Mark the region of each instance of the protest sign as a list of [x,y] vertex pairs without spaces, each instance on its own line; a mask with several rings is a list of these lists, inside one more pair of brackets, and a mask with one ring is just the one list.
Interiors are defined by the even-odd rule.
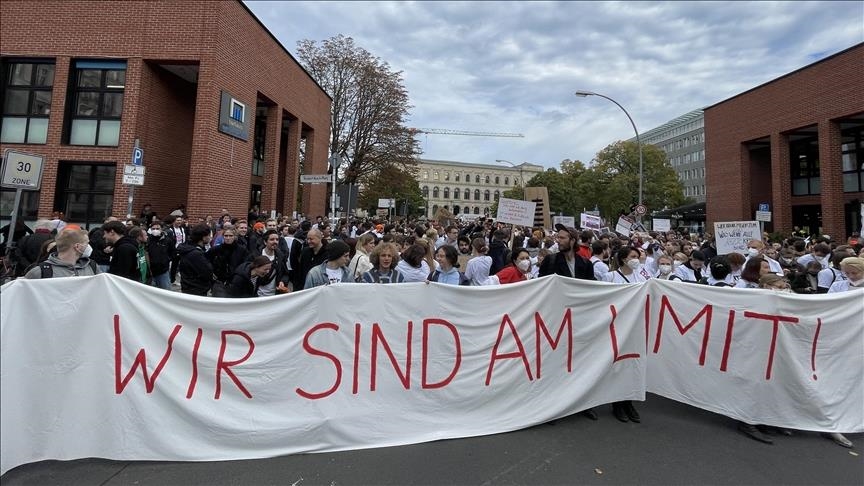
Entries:
[[755,239],[761,240],[761,235],[758,221],[737,221],[735,222],[718,222],[714,223],[714,231],[717,253],[719,255],[724,255],[735,252],[746,255],[749,241]]
[[499,222],[507,223],[524,226],[534,226],[535,212],[536,203],[531,201],[524,201],[505,198],[499,198],[498,203],[498,209],[496,219]]
[[[864,315],[864,290],[814,296],[692,285],[653,279],[641,285],[618,285],[552,276],[490,289],[419,283],[377,286],[374,292],[365,284],[336,284],[271,298],[225,299],[190,296],[149,287],[115,276],[12,281],[0,291],[0,370],[0,473],[35,460],[99,457],[116,460],[212,461],[388,446],[504,432],[539,424],[605,403],[644,399],[646,390],[742,421],[795,429],[844,432],[864,432],[863,326],[847,325]],[[322,305],[335,301],[354,305]],[[441,306],[457,300],[462,306]]]
[[598,216],[596,216],[584,213],[581,213],[580,220],[581,228],[584,229],[599,230],[603,225],[602,219]]
[[623,236],[628,237],[630,236],[631,231],[635,230],[636,222],[631,218],[627,216],[622,216],[618,219],[615,231]]
[[659,232],[667,232],[671,230],[671,223],[669,219],[665,219],[653,218],[653,230]]

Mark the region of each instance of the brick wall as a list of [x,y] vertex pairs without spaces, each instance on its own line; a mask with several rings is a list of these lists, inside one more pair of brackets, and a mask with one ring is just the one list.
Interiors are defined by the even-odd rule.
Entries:
[[822,176],[821,202],[823,211],[823,229],[834,237],[845,233],[843,205],[851,200],[864,198],[864,193],[843,193],[840,166],[839,133],[831,132],[832,120],[864,115],[864,76],[860,75],[864,62],[864,44],[858,44],[851,49],[705,109],[707,211],[708,229],[716,221],[752,220],[759,201],[752,197],[750,171],[742,144],[761,139],[770,139],[772,158],[771,178],[780,181],[765,181],[772,186],[771,198],[775,230],[789,232],[792,228],[791,206],[813,200],[792,196],[789,175],[788,147],[780,145],[787,143],[784,133],[816,124],[819,129],[820,157]]
[[[187,0],[166,2],[137,1],[109,2],[72,0],[68,1],[0,2],[0,55],[7,57],[50,57],[56,60],[54,88],[47,145],[4,144],[0,149],[11,148],[46,155],[39,215],[48,216],[54,207],[57,167],[60,160],[116,163],[118,169],[114,197],[114,214],[125,215],[128,192],[121,182],[123,164],[128,163],[136,136],[145,150],[146,184],[136,190],[134,213],[149,201],[160,216],[184,202],[192,218],[217,213],[223,207],[238,215],[247,213],[256,100],[259,92],[305,127],[323,146],[307,152],[307,173],[326,171],[331,100],[238,1]],[[119,147],[72,147],[61,143],[68,76],[73,58],[105,58],[127,59],[127,75]],[[296,156],[286,156],[287,170],[278,172],[280,133],[275,127],[268,132],[276,138],[268,141],[266,177],[273,178],[285,173],[278,181],[265,180],[265,199],[276,209],[289,213],[294,210],[323,215],[326,200],[322,190],[311,191],[302,208],[284,206],[287,197],[277,201],[277,190],[296,195],[298,181]],[[218,132],[220,90],[225,90],[246,104],[250,131],[247,142]],[[197,85],[190,85],[159,68],[157,64],[187,63],[199,66]],[[286,150],[296,153],[299,137],[291,137]]]

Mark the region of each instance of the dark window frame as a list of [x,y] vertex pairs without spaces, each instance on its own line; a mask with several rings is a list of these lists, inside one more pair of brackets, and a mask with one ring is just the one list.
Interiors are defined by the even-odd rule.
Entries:
[[[113,213],[113,206],[116,182],[116,163],[111,163],[88,161],[59,161],[57,172],[57,182],[55,190],[55,210],[64,212],[72,223],[83,224],[85,228],[89,229],[91,224],[100,225],[104,222],[105,218]],[[87,200],[84,220],[75,217],[68,207],[69,196],[74,194],[87,196]],[[74,167],[89,167],[87,187],[83,189],[70,187]],[[95,196],[104,196],[111,195],[111,202],[107,207],[107,212],[98,216],[94,207]],[[109,167],[113,172],[110,177],[105,177],[105,181],[110,181],[110,190],[98,187],[97,182],[99,175],[99,168]]]
[[[73,146],[96,147],[117,147],[120,143],[120,132],[122,128],[123,107],[126,99],[125,95],[127,64],[126,60],[95,60],[91,61],[79,59],[72,62],[68,85],[66,115],[66,121],[63,140],[65,144]],[[72,127],[76,120],[87,120],[96,121],[96,129],[93,144],[72,143]],[[116,144],[99,144],[103,121],[116,121],[120,123]],[[95,114],[78,114],[78,101],[81,94],[98,94]],[[119,115],[105,114],[106,98],[115,95],[120,95]],[[99,71],[99,86],[80,86],[86,71]],[[114,86],[109,87],[109,74],[123,72],[123,87]],[[88,63],[101,64],[112,67],[103,67],[99,68],[86,66]]]
[[[864,192],[864,125],[843,130],[841,137],[841,169],[843,173],[843,187],[844,193]],[[851,154],[855,154],[855,168],[851,170],[843,170],[844,166],[843,157]],[[857,187],[848,189],[846,182],[849,175],[858,175],[854,178]],[[842,148],[847,145],[851,145],[851,148]]]
[[[2,119],[11,118],[26,119],[24,141],[1,141],[5,144],[42,145],[47,144],[47,127],[44,141],[36,142],[30,140],[31,132],[31,121],[35,119],[46,120],[50,123],[50,113],[53,102],[53,94],[54,78],[56,71],[56,60],[52,58],[3,58],[0,73],[2,77],[2,89],[0,89],[0,124]],[[25,113],[6,113],[6,100],[9,89],[28,91]],[[32,65],[29,84],[12,84],[12,71],[16,65]],[[49,92],[49,100],[47,104],[47,114],[34,113],[34,103],[37,92]],[[51,65],[51,84],[36,84],[38,71],[35,66],[46,66]]]
[[[792,197],[800,196],[821,195],[821,186],[818,136],[813,136],[793,141],[789,143],[789,157]],[[807,192],[796,192],[796,182],[807,180]],[[814,187],[815,183],[819,186],[818,190]]]

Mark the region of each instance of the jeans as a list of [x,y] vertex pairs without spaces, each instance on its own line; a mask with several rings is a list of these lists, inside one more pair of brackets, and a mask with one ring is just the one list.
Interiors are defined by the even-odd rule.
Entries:
[[163,273],[158,275],[153,275],[152,281],[152,285],[158,288],[167,290],[171,290],[170,273],[167,271]]

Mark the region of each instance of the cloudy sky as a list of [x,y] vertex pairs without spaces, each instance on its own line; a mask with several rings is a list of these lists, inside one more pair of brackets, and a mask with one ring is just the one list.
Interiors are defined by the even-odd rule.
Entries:
[[295,53],[298,39],[310,39],[319,41],[341,34],[354,38],[357,44],[401,71],[413,105],[409,127],[523,133],[525,138],[508,138],[420,135],[422,158],[494,164],[496,158],[556,167],[566,158],[588,162],[607,144],[635,135],[625,115],[614,104],[599,97],[577,98],[572,94],[577,90],[594,91],[613,98],[626,108],[642,133],[687,112],[710,105],[864,41],[864,1],[784,2],[309,2],[246,1],[247,5],[290,52]]

